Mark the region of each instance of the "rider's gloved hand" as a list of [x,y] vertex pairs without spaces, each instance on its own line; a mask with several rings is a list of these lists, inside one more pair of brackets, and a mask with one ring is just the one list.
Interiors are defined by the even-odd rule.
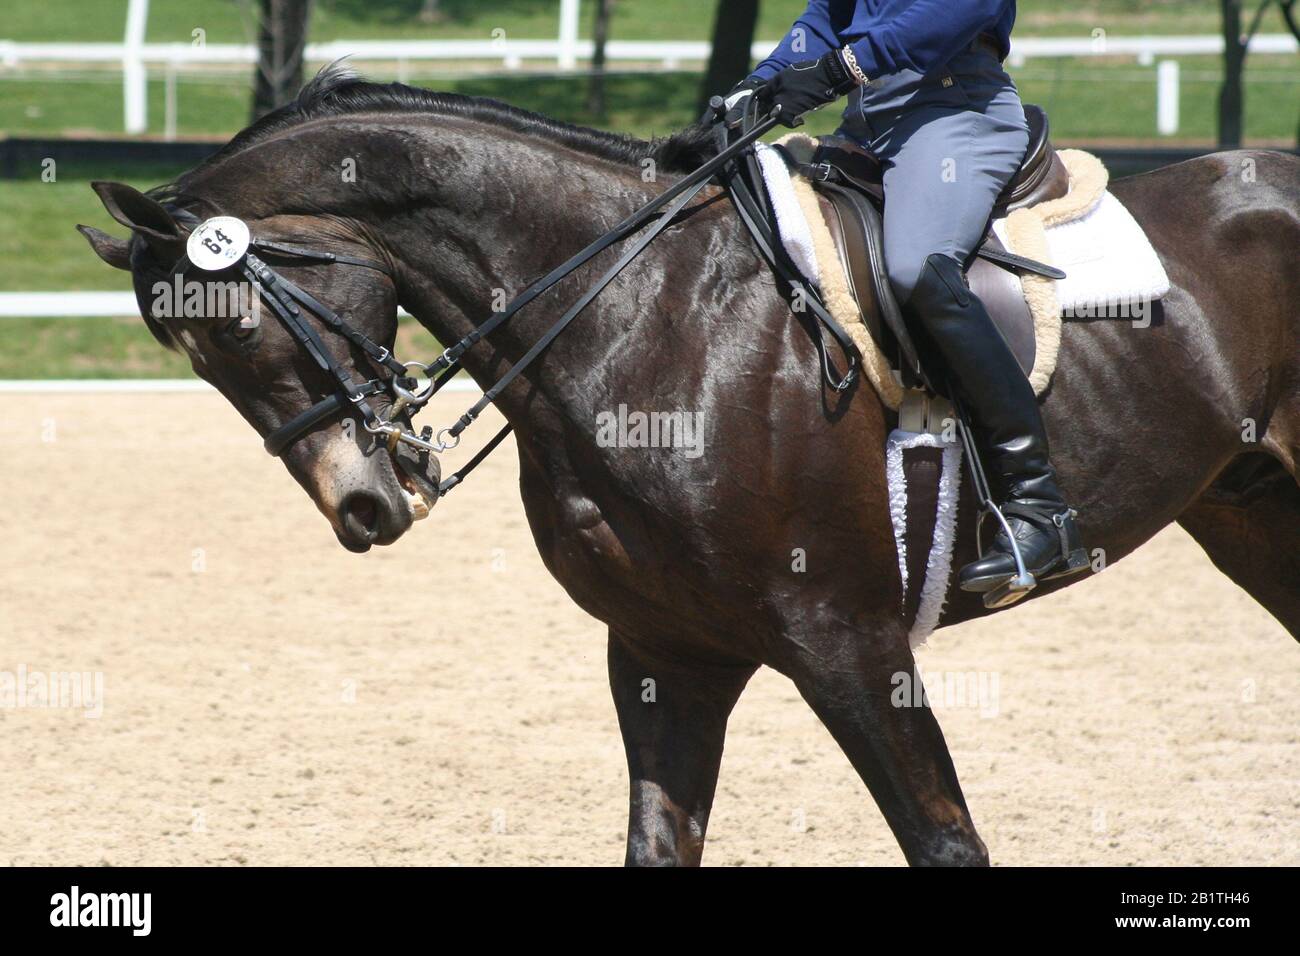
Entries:
[[768,82],[753,76],[750,76],[733,87],[727,94],[724,99],[725,110],[724,121],[728,127],[735,127],[741,122],[746,108],[750,105],[750,99],[756,91],[766,86]]
[[833,49],[818,59],[793,64],[783,69],[757,93],[764,111],[769,111],[773,105],[780,106],[780,121],[787,127],[801,126],[803,114],[832,102],[851,90],[857,83],[849,69],[840,50]]

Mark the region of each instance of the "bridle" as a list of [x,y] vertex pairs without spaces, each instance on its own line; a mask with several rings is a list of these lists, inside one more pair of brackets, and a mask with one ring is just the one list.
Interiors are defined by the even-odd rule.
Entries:
[[[334,392],[273,430],[264,440],[264,448],[276,457],[318,424],[344,412],[348,407],[355,408],[367,430],[378,435],[389,435],[400,430],[376,412],[369,399],[392,390],[393,405],[423,404],[424,399],[411,372],[425,367],[420,363],[402,363],[392,353],[343,320],[337,313],[278,272],[262,258],[262,254],[278,258],[302,259],[321,264],[344,264],[371,269],[392,278],[389,268],[378,261],[252,237],[240,219],[221,215],[200,222],[194,215],[178,210],[176,218],[197,223],[187,240],[187,251],[171,272],[182,275],[192,266],[209,273],[233,267],[241,273],[298,344],[333,381]],[[305,306],[328,328],[362,351],[378,365],[393,373],[387,381],[376,378],[357,383],[348,370],[338,363],[302,310]]]
[[[387,266],[377,261],[256,238],[236,217],[218,216],[201,221],[191,213],[177,210],[177,218],[195,224],[187,240],[187,251],[172,271],[181,274],[192,265],[209,273],[237,267],[294,339],[333,380],[334,392],[273,430],[263,441],[267,452],[277,457],[319,424],[355,409],[367,431],[386,441],[391,452],[401,443],[432,454],[456,448],[464,431],[665,228],[716,175],[730,194],[764,257],[793,288],[800,288],[820,323],[831,332],[850,361],[843,376],[835,372],[818,328],[816,338],[827,383],[837,392],[846,390],[856,378],[859,360],[850,338],[820,303],[815,291],[801,282],[784,261],[781,245],[761,214],[761,204],[735,160],[778,123],[776,113],[763,118],[748,114],[738,137],[729,143],[724,129],[720,134],[720,150],[715,156],[521,292],[502,309],[428,363],[403,362],[338,316],[334,311],[278,273],[263,257],[302,259],[327,265],[340,264],[372,269],[393,278]],[[435,433],[427,425],[418,435],[397,417],[418,411],[459,371],[463,355],[530,303],[606,249],[640,232],[622,254],[494,385],[455,422]],[[303,307],[390,373],[390,377],[359,382],[337,362],[303,312]],[[512,431],[508,423],[465,466],[438,485],[440,497],[458,484]],[[382,413],[376,412],[369,399],[386,394],[392,399]],[[720,116],[721,100],[715,97],[711,108]]]

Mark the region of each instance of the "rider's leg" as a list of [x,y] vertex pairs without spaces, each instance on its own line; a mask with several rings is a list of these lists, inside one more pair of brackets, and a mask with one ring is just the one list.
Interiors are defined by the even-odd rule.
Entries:
[[[928,341],[944,360],[951,384],[969,412],[990,476],[1007,504],[1005,511],[1029,571],[1037,576],[1060,572],[1080,547],[1068,509],[1057,486],[1048,453],[1047,437],[1035,397],[1020,367],[979,300],[964,283],[963,268],[983,236],[993,204],[1022,159],[1028,140],[1024,115],[1013,85],[999,69],[983,69],[975,76],[956,75],[956,82],[893,116],[872,145],[885,162],[885,248],[892,286],[919,338]],[[960,583],[969,590],[990,590],[1008,581],[1016,572],[1008,539],[1000,533],[985,558],[961,570]]]
[[[907,305],[915,323],[943,357],[951,386],[972,417],[991,482],[1002,490],[1003,509],[1028,571],[1036,577],[1087,567],[1071,513],[1059,489],[1050,459],[1047,436],[1032,387],[978,298],[966,288],[960,265],[952,257],[935,253],[927,258]],[[1006,533],[1000,530],[986,556],[962,569],[958,581],[967,590],[988,591],[1015,577],[1017,570]]]

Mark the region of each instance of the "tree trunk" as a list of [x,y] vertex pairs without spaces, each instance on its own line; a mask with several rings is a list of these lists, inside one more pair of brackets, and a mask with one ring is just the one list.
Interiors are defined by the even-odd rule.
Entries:
[[759,11],[759,0],[719,0],[712,37],[712,51],[701,90],[697,113],[706,111],[711,95],[724,93],[749,74],[751,66],[751,52]]
[[440,0],[423,0],[422,5],[417,18],[421,23],[435,23],[439,22],[443,19],[443,15],[439,9],[439,4]]
[[[1280,3],[1285,22],[1291,33],[1300,41],[1300,17],[1296,10],[1296,0],[1284,0]],[[1298,124],[1296,138],[1297,148],[1300,148],[1300,126]]]
[[259,0],[258,61],[255,71],[252,117],[254,121],[275,109],[292,101],[304,83],[303,64],[312,0]]
[[593,55],[591,65],[592,72],[589,80],[587,109],[589,114],[598,119],[603,119],[607,111],[607,104],[605,76],[606,56],[606,45],[608,40],[613,0],[595,0],[595,18],[593,30]]
[[1241,0],[1221,0],[1223,19],[1223,34],[1225,42],[1224,77],[1218,104],[1218,138],[1220,148],[1235,148],[1241,145],[1243,130],[1243,111],[1244,107],[1243,78],[1246,48],[1242,41]]

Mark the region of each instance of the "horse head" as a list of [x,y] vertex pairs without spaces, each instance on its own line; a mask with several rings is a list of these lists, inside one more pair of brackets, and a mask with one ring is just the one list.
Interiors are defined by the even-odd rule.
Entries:
[[[99,182],[92,185],[111,217],[132,231],[126,240],[87,226],[78,226],[102,261],[131,273],[138,304],[149,330],[166,346],[185,351],[196,375],[216,388],[263,437],[329,521],[340,543],[355,553],[395,541],[437,501],[440,472],[436,455],[392,438],[393,432],[410,432],[409,417],[393,403],[404,368],[391,357],[396,330],[397,292],[385,255],[346,219],[324,215],[273,215],[245,220],[222,218],[198,237],[199,218],[183,206],[163,201],[119,183]],[[243,245],[225,257],[208,258],[197,237],[218,253],[223,242]]]

